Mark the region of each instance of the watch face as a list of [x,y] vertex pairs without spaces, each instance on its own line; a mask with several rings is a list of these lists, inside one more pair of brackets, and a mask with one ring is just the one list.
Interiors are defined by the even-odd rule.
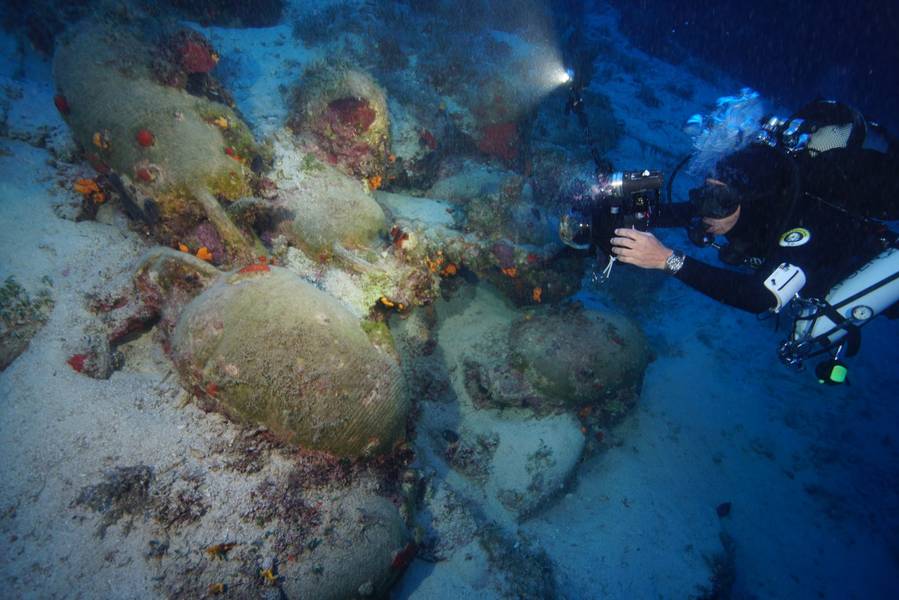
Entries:
[[672,274],[677,272],[683,264],[684,260],[684,255],[678,251],[674,251],[666,260],[664,270],[667,272]]
[[852,318],[857,321],[866,321],[873,316],[873,309],[867,306],[860,305],[853,308],[851,312]]

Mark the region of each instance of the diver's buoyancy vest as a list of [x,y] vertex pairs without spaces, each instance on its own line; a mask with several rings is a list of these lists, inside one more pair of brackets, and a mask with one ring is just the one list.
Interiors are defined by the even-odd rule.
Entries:
[[825,100],[817,100],[805,106],[789,119],[781,123],[774,135],[779,145],[795,159],[800,169],[803,192],[858,217],[885,220],[899,220],[899,148],[887,131],[877,123],[866,121],[860,112],[846,104]]

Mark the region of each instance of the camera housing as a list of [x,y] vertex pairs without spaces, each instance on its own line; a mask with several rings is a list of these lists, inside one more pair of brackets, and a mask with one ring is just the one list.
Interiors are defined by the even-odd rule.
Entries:
[[611,238],[617,228],[635,228],[642,231],[649,231],[660,202],[660,192],[663,182],[663,177],[660,171],[643,170],[618,172],[600,176],[597,184],[596,203],[600,210],[594,212],[595,239],[600,248],[607,254],[611,254]]
[[663,182],[661,171],[622,171],[599,175],[589,194],[589,206],[570,207],[560,222],[559,232],[560,238],[566,245],[578,249],[587,249],[591,242],[596,244],[607,254],[611,255],[611,238],[617,228],[634,228],[644,231],[649,229],[660,202],[660,192]]

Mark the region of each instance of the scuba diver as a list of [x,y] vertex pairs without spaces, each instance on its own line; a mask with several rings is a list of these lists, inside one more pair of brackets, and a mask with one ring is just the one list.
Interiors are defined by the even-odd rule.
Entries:
[[[652,172],[601,175],[586,218],[563,217],[560,233],[568,245],[583,248],[586,237],[609,256],[607,274],[615,260],[642,268],[662,270],[713,299],[753,313],[779,312],[789,305],[794,317],[792,334],[778,349],[783,363],[796,366],[812,356],[829,355],[815,370],[821,383],[843,383],[847,370],[840,357],[854,355],[860,347],[860,327],[882,312],[891,319],[899,315],[899,236],[883,222],[899,219],[899,147],[878,124],[866,121],[856,109],[831,101],[813,101],[787,120],[776,117],[757,119],[758,95],[747,88],[742,96],[720,99],[718,110],[706,119],[695,115],[688,123],[695,128],[697,152],[691,157],[695,173],[704,173],[704,184],[689,191],[689,202],[659,204],[660,179]],[[698,246],[715,246],[726,268],[710,265],[664,245],[649,231],[650,227],[686,226],[690,240]],[[615,178],[623,183],[610,187]],[[721,236],[727,243],[715,244]]]

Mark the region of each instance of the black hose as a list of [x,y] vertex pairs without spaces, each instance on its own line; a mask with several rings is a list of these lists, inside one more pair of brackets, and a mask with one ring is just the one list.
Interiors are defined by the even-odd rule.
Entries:
[[794,214],[799,203],[799,199],[802,193],[800,171],[795,159],[788,154],[784,149],[778,146],[777,149],[782,158],[786,160],[790,168],[790,187],[789,202],[783,218],[775,224],[769,235],[765,260],[768,263],[777,249],[777,239],[785,230],[792,220]]
[[693,155],[692,153],[687,153],[679,162],[673,170],[666,186],[666,203],[669,204],[673,203],[672,196],[672,190],[674,181],[682,167],[688,162]]

